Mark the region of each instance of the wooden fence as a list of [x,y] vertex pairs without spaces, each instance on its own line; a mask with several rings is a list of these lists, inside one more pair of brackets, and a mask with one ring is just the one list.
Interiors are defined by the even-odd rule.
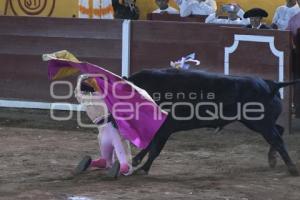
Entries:
[[[285,31],[263,30],[245,29],[238,27],[230,27],[200,23],[167,21],[131,21],[130,25],[129,44],[124,44],[130,48],[129,64],[131,74],[145,68],[155,68],[168,67],[171,60],[175,60],[192,52],[196,53],[197,57],[201,62],[199,69],[212,72],[242,75],[253,75],[273,80],[286,81],[292,79],[292,37],[290,32]],[[53,102],[49,94],[49,82],[47,78],[47,66],[41,59],[41,54],[66,49],[73,53],[81,59],[104,67],[116,73],[121,74],[122,64],[122,32],[123,20],[97,20],[17,17],[0,17],[0,87],[1,91],[0,99],[18,100],[22,101]],[[291,93],[289,88],[284,89],[284,112],[279,122],[289,129],[291,118]]]

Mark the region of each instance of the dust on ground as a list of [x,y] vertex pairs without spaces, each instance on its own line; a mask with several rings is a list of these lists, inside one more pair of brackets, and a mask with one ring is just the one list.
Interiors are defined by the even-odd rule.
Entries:
[[[95,131],[91,130],[79,129],[73,121],[63,124],[48,120],[47,114],[39,115],[33,114],[25,119],[19,119],[15,121],[9,117],[0,116],[0,199],[7,200],[27,199],[42,200],[59,199],[66,200],[71,197],[76,196],[92,200],[121,199],[179,199],[228,200],[265,200],[300,199],[300,178],[289,175],[283,162],[279,159],[278,166],[272,170],[268,167],[267,160],[268,145],[259,135],[242,128],[227,128],[220,134],[214,134],[212,130],[201,129],[174,134],[169,140],[162,153],[154,163],[149,175],[141,176],[120,177],[117,181],[108,181],[103,178],[105,171],[99,170],[90,170],[79,176],[72,175],[72,171],[81,158],[85,155],[90,155],[95,158],[98,154],[97,135]],[[289,153],[300,169],[300,134],[285,136],[289,151]],[[2,119],[9,120],[8,122],[3,122]]]

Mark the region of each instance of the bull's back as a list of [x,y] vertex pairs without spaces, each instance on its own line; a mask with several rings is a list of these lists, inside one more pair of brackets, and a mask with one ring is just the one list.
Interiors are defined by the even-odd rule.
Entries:
[[[214,108],[211,106],[200,106],[201,103],[212,103],[220,108],[221,103],[225,116],[233,116],[237,111],[237,104],[240,103],[253,101],[267,104],[270,100],[266,100],[270,92],[268,85],[264,80],[254,77],[226,76],[221,74],[209,73],[196,70],[161,69],[160,69],[153,70],[144,70],[133,75],[128,79],[138,86],[146,90],[159,105],[165,104],[162,108],[168,111],[174,109],[171,120],[176,121],[171,125],[175,126],[174,130],[184,130],[192,128],[209,127],[221,127],[231,122],[230,120],[217,119],[215,120],[198,120],[197,116],[190,118],[188,117],[196,113],[200,116],[207,116],[207,110],[214,112]],[[183,119],[190,119],[188,120],[176,120],[173,115]],[[179,106],[181,102],[185,106]]]
[[215,95],[216,101],[225,101],[229,98],[231,99],[239,96],[237,94],[245,93],[246,90],[249,93],[257,93],[259,92],[264,93],[268,88],[263,80],[251,77],[231,76],[227,76],[220,74],[204,72],[199,70],[185,70],[169,68],[167,69],[162,69],[144,70],[137,73],[131,76],[129,80],[138,86],[146,90],[150,95],[158,93],[164,94],[169,93],[177,94],[182,93],[196,93],[201,95],[202,99],[207,95],[214,93]]

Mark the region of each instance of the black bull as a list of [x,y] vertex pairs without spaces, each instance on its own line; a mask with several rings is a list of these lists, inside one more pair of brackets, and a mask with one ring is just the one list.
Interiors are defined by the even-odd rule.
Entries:
[[281,88],[298,82],[279,83],[254,77],[227,76],[193,70],[162,69],[156,70],[144,70],[129,77],[128,80],[141,88],[145,89],[163,109],[170,111],[166,121],[159,130],[148,147],[136,155],[133,160],[133,165],[138,166],[146,155],[149,152],[148,160],[139,168],[138,172],[143,173],[148,173],[153,162],[160,153],[169,137],[172,133],[180,131],[206,127],[221,128],[235,121],[239,121],[250,129],[261,134],[270,146],[268,157],[269,164],[272,169],[276,166],[276,153],[278,152],[286,164],[291,175],[298,176],[298,170],[289,155],[285,146],[282,136],[284,128],[276,124],[278,118],[282,111],[282,105],[279,90]]

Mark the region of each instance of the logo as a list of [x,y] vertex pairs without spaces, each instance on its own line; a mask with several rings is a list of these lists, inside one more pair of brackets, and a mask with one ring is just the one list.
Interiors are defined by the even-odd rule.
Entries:
[[[221,101],[216,100],[218,95],[213,92],[208,92],[200,89],[196,92],[182,93],[163,92],[165,93],[154,92],[152,95],[152,99],[157,102],[161,102],[159,108],[169,113],[169,116],[178,121],[188,121],[194,119],[201,121],[217,121],[215,120],[232,121],[240,120],[257,121],[262,120],[265,116],[265,108],[263,104],[259,102],[233,102],[228,106]],[[140,119],[141,109],[145,111],[145,107],[147,112],[153,112],[154,119],[161,119],[162,117],[161,113],[155,103],[144,101],[146,102],[132,102],[131,100],[134,96],[133,91],[127,90],[127,92],[122,95],[117,92],[117,86],[122,82],[114,82],[112,87],[110,88],[106,85],[101,89],[104,93],[82,93],[75,88],[75,96],[81,105],[77,111],[77,123],[82,127],[95,127],[95,125],[90,123],[86,124],[82,120],[82,111],[85,111],[89,118],[93,121],[98,117],[102,118],[111,114],[115,120],[125,120]],[[67,81],[55,81],[51,83],[50,92],[53,99],[60,100],[67,100],[71,98],[74,89],[72,84]],[[51,106],[51,118],[58,121],[65,121],[71,119],[73,116],[72,104],[58,102]],[[109,112],[104,101],[108,94],[109,90],[111,95],[121,101],[115,102]],[[55,85],[67,85],[68,91],[66,95],[55,94]],[[56,116],[54,110],[63,107],[71,112],[66,117]]]
[[33,16],[40,15],[47,16],[51,16],[54,10],[56,2],[56,0],[7,0],[7,5],[9,4],[12,11],[16,16],[28,15]]

